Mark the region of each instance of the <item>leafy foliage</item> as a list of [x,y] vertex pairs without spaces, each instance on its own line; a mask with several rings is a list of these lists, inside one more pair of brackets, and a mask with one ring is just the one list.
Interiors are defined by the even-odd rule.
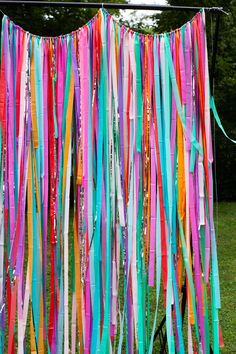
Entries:
[[[209,7],[213,6],[217,7],[222,6],[229,15],[224,14],[220,15],[220,28],[218,42],[218,47],[214,79],[214,93],[217,109],[223,125],[230,136],[236,140],[236,0],[227,1],[219,0],[204,0],[200,2],[195,0],[181,0],[181,5],[192,6],[204,6]],[[213,123],[213,130],[215,137],[215,163],[217,180],[218,200],[236,200],[236,190],[235,186],[236,178],[236,146],[227,140],[219,128]],[[178,28],[192,17],[194,13],[182,11],[164,11],[160,14],[153,16],[154,24],[154,31],[163,32],[172,30]],[[215,14],[206,13],[206,20],[210,69],[211,75],[211,60],[214,37],[216,18]],[[179,1],[175,0],[168,0],[169,5],[179,5]]]
[[[28,31],[35,34],[45,36],[56,36],[61,34],[65,34],[77,29],[89,21],[96,13],[99,10],[95,8],[88,8],[52,6],[41,6],[19,5],[15,5],[1,6],[1,10],[11,18],[16,23]],[[116,2],[115,0],[107,1],[102,1],[98,0],[97,2],[103,3],[110,2]],[[118,13],[118,10],[109,10],[110,13]],[[90,0],[86,1],[80,0],[80,2],[95,2]],[[61,0],[59,1],[67,2],[71,0]],[[121,0],[120,3],[125,3],[125,0]],[[47,0],[42,1],[48,2]]]

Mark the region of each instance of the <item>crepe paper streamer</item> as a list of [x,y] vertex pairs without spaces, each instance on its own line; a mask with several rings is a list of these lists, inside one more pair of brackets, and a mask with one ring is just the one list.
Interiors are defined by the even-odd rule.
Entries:
[[236,140],[231,139],[226,132],[221,122],[220,118],[216,109],[214,98],[213,95],[210,100],[210,106],[212,110],[214,117],[219,127],[222,131],[225,136],[232,142],[236,144]]
[[[169,353],[209,353],[211,343],[216,354],[222,342],[218,313],[221,306],[217,254],[213,215],[212,144],[210,107],[219,126],[226,136],[209,89],[209,77],[204,10],[197,13],[192,20],[173,32],[145,36],[119,24],[102,8],[85,26],[69,34],[56,37],[41,37],[30,34],[4,16],[2,21],[0,87],[0,352],[76,353],[148,353],[154,352],[154,338],[162,296],[166,315],[167,340]],[[183,331],[181,304],[183,283],[186,287],[187,307],[187,334]],[[151,287],[156,297],[151,298]]]

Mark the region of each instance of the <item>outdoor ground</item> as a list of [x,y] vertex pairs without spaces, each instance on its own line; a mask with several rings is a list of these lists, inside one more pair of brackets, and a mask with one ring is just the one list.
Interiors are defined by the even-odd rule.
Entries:
[[[236,203],[221,202],[223,203],[215,204],[215,225],[217,242],[217,246],[219,269],[221,296],[221,306],[222,308],[219,312],[220,326],[221,326],[224,342],[224,347],[220,351],[221,354],[232,354],[236,353]],[[158,354],[160,353],[160,346],[158,338],[154,344],[153,353]],[[164,314],[162,308],[164,306],[160,306],[160,312],[158,322],[159,324]],[[185,348],[186,348],[187,340],[186,335],[184,334]],[[184,333],[187,331],[186,326],[186,321],[184,321]],[[161,295],[160,305],[163,305],[163,300]],[[151,294],[151,298],[155,299],[155,294]]]
[[222,308],[220,312],[220,322],[223,334],[225,346],[222,350],[221,353],[227,354],[236,353],[236,203],[218,203],[218,217],[217,214],[217,206],[216,209],[215,221],[216,231],[218,235],[217,239],[220,282],[221,292],[221,302]]
[[[214,216],[216,234],[219,269],[221,296],[221,309],[219,313],[220,324],[222,331],[224,342],[224,347],[220,351],[221,354],[232,354],[236,353],[236,203],[223,202],[214,204],[215,212],[215,218]],[[162,290],[160,296],[158,319],[156,323],[160,323],[164,315]],[[160,344],[158,338],[157,338],[154,344],[153,353],[158,354],[160,353]],[[155,291],[150,291],[150,302],[155,304]],[[186,325],[186,321],[184,321],[184,332],[187,333]],[[151,324],[153,316],[155,305],[153,305],[153,310],[151,316]],[[185,347],[186,348],[187,341],[186,335],[184,335]],[[125,342],[123,347],[125,353]]]
[[[221,302],[222,308],[220,311],[220,323],[222,330],[225,345],[221,352],[223,354],[232,354],[236,353],[236,203],[219,203],[215,205],[215,225],[217,238],[219,270],[221,294]],[[163,305],[163,299],[160,297],[160,311],[158,315],[157,323],[159,324],[164,314]],[[157,339],[154,345],[153,353],[157,354],[160,352],[158,340]],[[27,354],[29,351],[29,325],[26,330],[28,333],[26,342],[27,350]],[[155,292],[151,290],[150,297],[150,301],[155,300]],[[73,227],[69,227],[71,236],[73,232]],[[125,351],[125,343],[123,343],[124,353]]]

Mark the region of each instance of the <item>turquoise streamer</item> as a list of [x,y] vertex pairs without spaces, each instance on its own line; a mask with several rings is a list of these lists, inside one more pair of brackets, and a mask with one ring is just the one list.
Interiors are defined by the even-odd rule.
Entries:
[[107,78],[105,74],[107,71],[107,48],[106,41],[103,45],[103,65],[102,69],[104,70],[103,76],[104,80],[103,85],[103,91],[104,97],[103,102],[104,106],[103,111],[105,124],[104,125],[104,161],[105,177],[106,199],[106,266],[105,289],[105,299],[104,322],[103,326],[102,339],[100,349],[101,353],[109,353],[109,340],[108,342],[109,335],[110,313],[110,282],[111,260],[111,239],[110,230],[111,226],[110,209],[110,197],[109,193],[110,189],[109,163],[109,148],[108,123],[106,107],[107,89]]
[[[171,55],[169,43],[167,39],[167,35],[165,35],[166,55],[167,55],[169,71],[170,72],[170,76],[173,87],[174,96],[175,96],[176,105],[183,127],[185,134],[187,134],[186,132],[185,121],[182,108],[176,80],[176,76],[175,74],[172,60]],[[194,146],[199,152],[202,156],[203,154],[203,152],[201,147],[193,135],[191,135],[191,141]]]
[[143,111],[142,90],[141,70],[140,49],[140,42],[138,37],[138,33],[136,33],[135,36],[135,49],[136,69],[136,88],[138,100],[137,101],[137,133],[136,144],[136,148],[138,152],[141,152],[142,142],[142,125]]
[[101,313],[100,294],[101,290],[100,279],[100,268],[99,264],[100,260],[100,245],[101,237],[100,233],[101,225],[102,194],[102,175],[103,165],[102,161],[103,151],[104,129],[104,71],[103,67],[104,65],[102,56],[100,80],[99,89],[99,100],[100,104],[99,107],[98,138],[97,164],[96,181],[96,205],[95,218],[94,245],[94,272],[95,282],[94,305],[94,315],[93,324],[91,345],[91,349],[94,353],[98,350],[100,343],[100,319]]
[[[142,223],[143,207],[142,209],[143,197],[143,193],[141,188],[139,188],[138,216],[137,225],[137,247],[138,267],[137,274],[138,284],[141,284],[140,285],[137,290],[138,292],[138,317],[140,320],[140,322],[138,326],[138,345],[140,352],[141,353],[145,353],[144,329],[143,326],[144,321],[143,314],[143,305],[144,301],[143,294],[142,268],[142,261],[141,256],[142,250],[141,241]],[[139,184],[141,183],[142,177],[142,170],[140,167],[140,173]]]
[[156,285],[157,283],[156,290],[156,306],[152,331],[149,348],[149,354],[152,354],[153,350],[153,343],[156,327],[157,317],[158,313],[159,297],[160,293],[161,277],[161,239],[160,234],[161,236],[161,231],[160,222],[161,224],[160,217],[160,207],[159,202],[157,202],[156,213],[156,253],[157,251],[156,260]]
[[39,152],[40,156],[39,160],[40,172],[39,176],[42,177],[44,176],[44,130],[43,109],[43,92],[42,73],[41,52],[40,43],[40,39],[36,36],[34,43],[34,47],[35,69],[35,81],[36,103],[37,123],[39,135]]
[[214,117],[219,127],[223,133],[226,137],[228,139],[232,142],[236,144],[236,140],[231,139],[227,134],[221,122],[220,118],[216,109],[214,98],[212,95],[210,101],[210,106],[212,110]]

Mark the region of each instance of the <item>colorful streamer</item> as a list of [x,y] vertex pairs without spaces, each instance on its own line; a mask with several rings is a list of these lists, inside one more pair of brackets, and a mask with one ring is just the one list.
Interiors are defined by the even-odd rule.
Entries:
[[[220,293],[213,213],[212,148],[208,62],[204,10],[197,13],[192,20],[173,32],[157,35],[142,35],[118,24],[103,8],[83,27],[69,34],[56,37],[41,37],[28,33],[4,16],[2,22],[0,98],[0,349],[1,353],[144,353],[153,351],[155,330],[158,324],[158,312],[165,310],[167,338],[169,353],[210,353],[210,344],[215,354],[219,353],[219,323]],[[185,323],[183,327],[182,304],[183,290],[187,299]]]

